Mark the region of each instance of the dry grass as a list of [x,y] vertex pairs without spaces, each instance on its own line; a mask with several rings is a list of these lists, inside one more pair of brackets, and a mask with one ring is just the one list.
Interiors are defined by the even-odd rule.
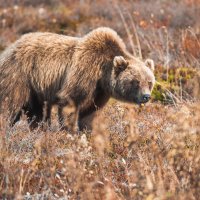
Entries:
[[32,31],[49,31],[79,36],[98,26],[109,26],[117,30],[125,41],[130,51],[139,56],[153,58],[157,64],[156,77],[159,83],[154,91],[154,98],[152,102],[143,107],[118,102],[111,100],[103,110],[98,112],[94,122],[92,132],[87,131],[72,135],[59,130],[55,116],[51,127],[45,131],[40,128],[31,131],[25,119],[22,120],[12,128],[8,128],[6,113],[1,114],[0,127],[0,199],[103,199],[107,200],[124,199],[144,199],[148,200],[171,199],[200,199],[200,105],[198,101],[200,90],[200,77],[199,73],[200,61],[200,45],[199,12],[200,4],[199,0],[155,1],[109,1],[103,0],[99,1],[83,0],[78,1],[64,0],[59,1],[51,0],[34,1],[24,0],[17,4],[14,0],[2,1],[0,3],[0,51],[22,34]]
[[1,131],[1,150],[0,159],[1,167],[0,181],[1,199],[10,199],[14,198],[23,199],[57,199],[62,197],[72,199],[198,199],[199,193],[200,171],[199,167],[200,161],[200,151],[199,147],[200,141],[199,133],[200,129],[200,113],[199,104],[189,105],[181,104],[176,107],[164,106],[160,104],[150,104],[141,108],[136,106],[113,102],[102,111],[98,115],[95,120],[92,133],[81,133],[77,135],[73,135],[67,134],[58,130],[49,130],[45,132],[37,130],[30,132],[26,124],[22,123],[12,130],[5,129]]

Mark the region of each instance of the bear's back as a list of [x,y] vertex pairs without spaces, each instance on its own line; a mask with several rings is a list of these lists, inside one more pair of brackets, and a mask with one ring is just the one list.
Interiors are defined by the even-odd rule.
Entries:
[[41,60],[43,58],[48,59],[52,58],[52,60],[58,59],[56,58],[62,59],[64,55],[65,60],[67,55],[67,57],[74,52],[74,49],[77,44],[79,40],[79,38],[60,35],[52,33],[45,33],[37,32],[35,33],[30,33],[22,36],[16,43],[16,58],[23,59],[23,58],[27,60],[31,59],[31,58],[36,56],[37,58]]

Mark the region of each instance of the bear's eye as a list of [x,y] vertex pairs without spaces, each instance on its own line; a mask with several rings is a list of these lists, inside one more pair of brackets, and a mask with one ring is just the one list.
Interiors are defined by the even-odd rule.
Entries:
[[152,82],[148,82],[149,88],[151,89],[153,85]]
[[139,88],[140,82],[137,80],[132,80],[131,83],[134,88]]

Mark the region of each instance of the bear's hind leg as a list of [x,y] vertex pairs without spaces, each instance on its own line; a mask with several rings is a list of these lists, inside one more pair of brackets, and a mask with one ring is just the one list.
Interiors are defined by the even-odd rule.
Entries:
[[24,110],[25,110],[25,115],[26,113],[28,120],[29,125],[30,123],[30,128],[32,129],[37,128],[40,122],[42,122],[43,118],[43,103],[39,101],[38,97],[35,91],[32,90],[31,93],[29,100],[29,101],[26,106]]

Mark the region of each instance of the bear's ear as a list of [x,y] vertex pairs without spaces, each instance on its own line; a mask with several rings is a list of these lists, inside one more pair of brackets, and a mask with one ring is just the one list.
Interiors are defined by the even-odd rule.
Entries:
[[113,62],[114,67],[116,72],[119,73],[124,70],[125,70],[128,65],[128,63],[123,56],[115,56]]
[[145,65],[151,69],[153,72],[155,68],[154,61],[152,59],[148,59],[145,61]]

